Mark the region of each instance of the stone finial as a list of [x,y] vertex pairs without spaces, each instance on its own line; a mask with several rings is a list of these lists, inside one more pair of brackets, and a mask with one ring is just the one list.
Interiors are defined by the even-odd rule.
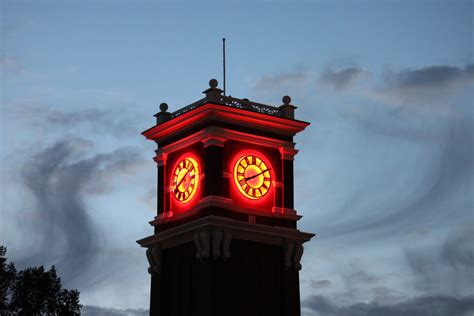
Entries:
[[280,113],[283,117],[294,119],[294,112],[297,107],[291,104],[291,97],[287,95],[285,95],[282,99],[283,105],[282,105],[279,107]]
[[209,82],[209,84],[210,88],[214,88],[213,89],[217,88],[218,85],[218,81],[215,79],[211,79]]
[[167,103],[161,103],[159,107],[161,111],[162,112],[166,112],[168,110],[168,106]]
[[223,90],[217,88],[218,84],[218,82],[216,79],[211,79],[209,82],[209,86],[211,87],[206,90],[202,92],[206,94],[206,98],[208,101],[215,102],[219,102],[222,94]]
[[168,107],[167,103],[161,103],[159,107],[160,108],[160,112],[159,112],[154,115],[156,118],[156,124],[159,124],[164,122],[170,119],[171,117],[171,113],[167,112],[168,108]]

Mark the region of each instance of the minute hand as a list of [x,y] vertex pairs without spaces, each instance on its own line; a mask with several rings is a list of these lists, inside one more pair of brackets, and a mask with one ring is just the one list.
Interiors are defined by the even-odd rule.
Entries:
[[270,170],[270,168],[265,170],[264,170],[259,173],[252,176],[247,177],[243,180],[247,181],[257,177],[258,176]]

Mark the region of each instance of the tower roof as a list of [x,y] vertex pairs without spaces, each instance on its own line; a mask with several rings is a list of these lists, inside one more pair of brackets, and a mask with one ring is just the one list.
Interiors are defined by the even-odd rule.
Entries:
[[294,111],[297,107],[291,104],[291,98],[287,96],[282,97],[283,104],[280,106],[275,106],[254,102],[246,98],[242,99],[224,95],[222,90],[217,87],[218,83],[216,79],[211,79],[209,83],[210,88],[202,92],[207,95],[199,100],[177,110],[171,113],[167,112],[168,107],[164,102],[160,106],[161,111],[154,115],[157,117],[157,125],[169,120],[175,118],[209,103],[245,110],[278,117],[294,120]]

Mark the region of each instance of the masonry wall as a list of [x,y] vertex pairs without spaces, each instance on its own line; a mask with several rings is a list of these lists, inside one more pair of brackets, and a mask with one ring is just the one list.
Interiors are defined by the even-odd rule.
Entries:
[[217,316],[230,315],[241,316],[245,315],[274,316],[300,316],[299,280],[298,271],[284,269],[282,247],[241,240],[233,239],[230,247],[231,257],[225,262],[220,258],[215,260],[211,258],[201,261],[195,259],[196,248],[191,242],[163,251],[161,275],[152,276],[151,315],[164,316]]

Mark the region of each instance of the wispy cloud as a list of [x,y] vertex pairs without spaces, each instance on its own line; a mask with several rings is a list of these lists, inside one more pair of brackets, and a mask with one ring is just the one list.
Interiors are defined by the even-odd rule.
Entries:
[[[423,179],[415,175],[411,176],[407,175],[394,176],[390,181],[395,182],[397,178],[405,179],[404,189],[412,193],[404,199],[394,199],[393,195],[385,196],[378,192],[380,200],[376,209],[384,209],[383,213],[377,212],[371,213],[372,208],[362,202],[357,211],[357,205],[353,206],[359,215],[356,221],[346,223],[338,229],[334,227],[334,232],[338,231],[342,234],[377,231],[381,234],[391,234],[411,226],[419,224],[422,218],[439,218],[446,217],[446,207],[451,212],[456,212],[462,216],[469,216],[474,200],[473,196],[468,193],[474,180],[474,162],[473,157],[474,127],[473,121],[469,118],[463,118],[451,123],[444,135],[436,142],[441,149],[429,156],[425,155]],[[387,181],[382,173],[376,177],[379,185],[383,185]],[[367,202],[374,199],[374,197],[368,197]],[[358,201],[365,201],[357,196]],[[420,141],[420,146],[424,143]],[[387,169],[386,174],[390,173]]]
[[35,154],[25,165],[23,172],[24,185],[32,192],[34,202],[33,209],[40,224],[33,221],[29,232],[25,232],[35,238],[39,242],[32,251],[30,256],[20,260],[24,264],[32,265],[49,264],[57,264],[65,280],[68,281],[82,275],[91,265],[97,255],[97,251],[101,244],[101,236],[87,208],[85,201],[85,194],[99,194],[108,189],[113,182],[112,178],[132,172],[141,165],[144,161],[135,150],[121,148],[110,153],[90,154],[92,142],[81,139],[69,139],[59,141]]
[[98,108],[87,106],[79,106],[69,109],[51,105],[41,101],[36,98],[33,97],[20,99],[9,103],[5,106],[4,117],[6,123],[11,122],[15,124],[21,122],[30,127],[41,131],[45,131],[45,125],[48,129],[49,133],[55,132],[61,134],[74,128],[82,129],[86,134],[91,133],[90,137],[96,133],[103,133],[107,135],[120,136],[120,137],[129,136],[136,137],[139,133],[143,118],[135,111],[131,111],[122,107],[118,107],[110,109]]

